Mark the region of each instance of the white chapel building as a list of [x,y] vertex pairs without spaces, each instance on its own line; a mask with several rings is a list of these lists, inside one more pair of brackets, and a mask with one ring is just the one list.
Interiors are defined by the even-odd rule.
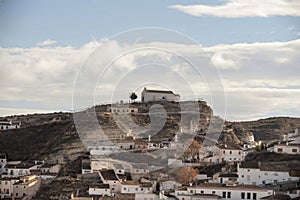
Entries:
[[180,100],[180,96],[179,94],[175,94],[173,91],[159,90],[150,90],[145,87],[142,92],[141,95],[141,101],[144,102],[164,101],[173,101],[178,102]]

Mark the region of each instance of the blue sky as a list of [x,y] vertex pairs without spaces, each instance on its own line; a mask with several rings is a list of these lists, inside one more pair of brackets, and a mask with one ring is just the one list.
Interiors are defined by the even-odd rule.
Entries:
[[[0,73],[2,93],[0,95],[0,116],[24,113],[44,112],[71,109],[73,83],[80,67],[97,46],[102,45],[103,38],[109,38],[118,33],[131,29],[146,27],[158,27],[170,29],[181,32],[194,40],[203,47],[222,76],[227,97],[227,120],[244,120],[275,116],[300,116],[300,71],[299,67],[300,59],[300,4],[298,0],[255,0],[251,1],[241,0],[164,0],[140,1],[142,0],[122,1],[112,0],[108,1],[84,0],[73,1],[69,0],[61,1],[57,0],[47,1],[30,0],[26,1],[16,0],[0,0]],[[170,44],[161,40],[159,46],[180,51],[184,51],[192,58],[197,58],[195,47],[187,45],[179,47],[175,42]],[[108,43],[105,55],[112,51],[125,51],[126,47],[120,43]],[[140,55],[136,55],[131,58],[124,59],[123,65],[128,64],[133,65],[141,63]],[[209,98],[201,89],[196,97]],[[184,66],[173,66],[184,74]],[[93,68],[88,73],[91,77],[95,72]],[[107,102],[107,98],[102,97],[99,102]],[[181,94],[183,98],[188,98],[189,94]],[[132,48],[139,44],[127,44]],[[168,76],[171,83],[176,80]],[[131,85],[127,85],[130,90],[135,88]],[[176,85],[178,91],[185,92]],[[127,90],[125,96],[119,98],[127,99]],[[107,83],[107,87],[111,87],[111,83]],[[140,84],[134,87],[139,88]]]
[[[224,1],[188,1],[168,0],[162,1],[158,0],[148,1],[141,1],[137,0],[129,1],[100,1],[92,0],[87,2],[82,0],[76,1],[67,0],[63,1],[56,0],[50,1],[43,1],[31,0],[27,1],[13,0],[2,0],[0,6],[0,22],[1,26],[0,37],[0,45],[3,47],[30,47],[35,45],[39,42],[49,39],[55,40],[61,45],[72,45],[78,47],[93,39],[99,39],[111,36],[122,31],[134,28],[145,27],[161,27],[173,29],[184,33],[195,39],[200,44],[204,46],[210,46],[222,43],[229,44],[243,42],[251,42],[289,41],[298,38],[297,33],[300,32],[300,17],[288,16],[259,17],[225,18],[210,16],[195,17],[178,11],[168,7],[175,4],[179,4],[183,5],[200,3],[208,5],[217,5],[224,4]],[[292,31],[288,29],[294,27]]]

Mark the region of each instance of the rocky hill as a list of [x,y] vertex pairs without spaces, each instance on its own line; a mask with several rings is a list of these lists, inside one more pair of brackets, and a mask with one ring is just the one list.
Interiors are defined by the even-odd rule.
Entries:
[[231,127],[234,131],[234,132],[238,137],[243,138],[247,133],[252,132],[254,136],[256,141],[260,140],[264,142],[269,143],[273,141],[280,140],[282,139],[284,134],[291,133],[292,131],[293,133],[296,128],[300,128],[300,118],[280,117],[275,117],[271,118],[261,119],[255,121],[233,122],[226,122],[226,127]]
[[[3,117],[0,120],[19,120],[23,123],[20,129],[5,130],[0,132],[0,152],[4,152],[7,153],[9,160],[42,160],[59,161],[60,163],[64,163],[75,160],[78,156],[86,154],[86,150],[80,139],[75,126],[72,113],[58,113],[26,115]],[[166,111],[166,122],[162,129],[156,134],[153,136],[153,140],[158,139],[164,139],[173,138],[176,132],[178,132],[180,128],[181,116],[181,106],[175,102],[160,102],[161,106],[163,106]],[[96,111],[98,121],[107,136],[113,140],[124,137],[129,133],[125,131],[131,128],[130,127],[120,128],[111,112],[106,112],[108,105],[101,105],[91,109]],[[131,114],[131,119],[138,125],[142,127],[150,124],[151,118],[148,113],[149,110],[154,103],[137,103],[132,106],[137,106],[140,112]],[[210,119],[213,115],[212,109],[203,100],[198,102],[200,112],[199,119],[199,130],[204,131],[207,129]],[[184,103],[189,106],[189,101]],[[126,122],[122,126],[126,126]],[[143,135],[146,137],[149,135]]]
[[[58,113],[42,114],[11,116],[0,119],[1,120],[10,119],[22,121],[22,128],[18,129],[8,130],[0,132],[0,152],[6,152],[10,160],[33,160],[42,159],[67,163],[74,160],[79,156],[85,155],[86,150],[77,133],[72,113]],[[241,139],[246,134],[250,132],[254,134],[256,140],[269,141],[280,139],[284,133],[293,132],[295,128],[300,127],[300,118],[276,117],[278,118],[271,118],[245,122],[226,122],[224,130],[219,139],[220,143],[229,139],[238,145],[242,144]],[[153,140],[172,139],[176,133],[182,129],[180,126],[182,116],[181,107],[178,103],[172,102],[160,102],[166,111],[166,123],[158,133],[153,136]],[[113,139],[120,138],[129,133],[123,131],[129,129],[120,128],[114,117],[110,112],[106,112],[108,104],[94,107],[97,114],[97,119],[106,135]],[[199,126],[196,128],[198,133],[197,140],[202,141],[211,120],[216,119],[213,115],[212,109],[203,101],[198,102],[200,112],[199,119]],[[146,126],[150,124],[151,118],[148,113],[153,103],[136,103],[132,105],[138,107],[140,113],[135,113],[131,114],[131,118],[138,126]],[[191,102],[186,102],[185,106],[189,106]],[[147,137],[147,133],[141,136]],[[189,129],[189,125],[184,128]],[[125,122],[122,126],[126,126]]]

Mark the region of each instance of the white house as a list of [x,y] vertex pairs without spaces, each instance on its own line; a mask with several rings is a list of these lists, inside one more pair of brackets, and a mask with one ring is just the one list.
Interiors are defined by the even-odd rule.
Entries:
[[144,88],[141,94],[141,101],[144,102],[164,101],[174,101],[176,102],[180,100],[180,95],[178,94],[174,94],[174,92],[173,91],[157,90],[150,90],[146,88]]
[[300,154],[300,144],[284,143],[286,144],[278,144],[274,145],[274,152],[276,153],[293,154]]
[[42,174],[51,173],[53,173],[58,174],[61,168],[61,165],[60,164],[56,164],[46,163],[41,166],[39,168]]
[[97,146],[88,146],[87,150],[89,151],[91,155],[101,156],[102,155],[107,155],[121,151],[119,150],[121,149],[117,146],[109,145],[99,145]]
[[11,121],[0,121],[0,130],[16,129],[21,127],[21,121],[15,121],[9,120]]
[[[177,189],[175,191],[175,195],[179,200],[210,199],[234,200],[246,199],[257,200],[258,200],[264,197],[269,196],[273,194],[273,190],[265,189],[257,186],[249,185],[229,185],[219,184],[205,183],[207,184],[202,184],[195,186]],[[204,198],[207,197],[209,198]]]
[[236,182],[238,177],[238,174],[232,173],[217,173],[213,175],[213,179],[212,182],[215,183],[219,183],[223,184],[231,181],[232,182]]
[[113,194],[110,189],[109,184],[98,183],[94,183],[96,184],[93,184],[89,186],[89,190],[88,191],[89,195],[93,195],[106,196],[113,196]]
[[37,178],[33,175],[29,176],[27,176],[21,177],[20,181],[14,184],[13,187],[13,198],[22,198],[26,196],[29,200],[30,199],[35,196],[39,189],[41,184],[41,180]]
[[209,147],[208,148],[202,147],[204,148],[200,149],[200,159],[203,162],[213,163],[230,162],[239,162],[244,160],[247,153],[240,148],[235,146],[223,144],[221,145],[219,145],[213,148]]
[[130,193],[135,194],[149,193],[153,193],[153,184],[150,182],[142,182],[130,181],[126,181],[121,183],[121,193],[126,194]]
[[138,107],[135,106],[130,104],[112,104],[112,105],[107,107],[107,111],[112,113],[119,114],[123,114],[138,113]]
[[104,169],[106,170],[101,170],[99,173],[99,175],[101,179],[104,184],[109,184],[109,186],[111,190],[112,193],[115,193],[120,192],[121,188],[120,187],[120,182],[114,171],[115,170],[109,169]]
[[278,164],[274,163],[263,163],[265,164],[260,163],[259,166],[254,166],[248,165],[240,166],[238,163],[237,171],[238,177],[237,181],[241,184],[263,185],[268,184],[276,184],[280,182],[291,181],[296,181],[300,180],[299,177],[295,176],[291,176],[291,170],[286,167],[281,163]]
[[30,171],[32,170],[36,170],[38,167],[38,165],[26,163],[21,163],[17,164],[8,164],[6,165],[7,171],[7,175],[4,176],[9,177],[14,177],[30,175],[31,174]]
[[143,177],[148,177],[149,175],[149,167],[148,163],[132,163],[131,166],[131,175],[133,180],[138,180]]
[[5,178],[0,178],[0,199],[3,199],[5,197],[12,197],[13,195],[13,185],[19,181],[21,179],[17,177],[3,177]]

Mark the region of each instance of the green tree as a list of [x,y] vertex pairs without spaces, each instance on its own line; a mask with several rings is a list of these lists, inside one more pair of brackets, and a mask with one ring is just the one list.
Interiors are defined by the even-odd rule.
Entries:
[[137,97],[136,92],[135,94],[134,92],[130,94],[130,98],[134,103],[135,101],[136,100],[138,96]]

